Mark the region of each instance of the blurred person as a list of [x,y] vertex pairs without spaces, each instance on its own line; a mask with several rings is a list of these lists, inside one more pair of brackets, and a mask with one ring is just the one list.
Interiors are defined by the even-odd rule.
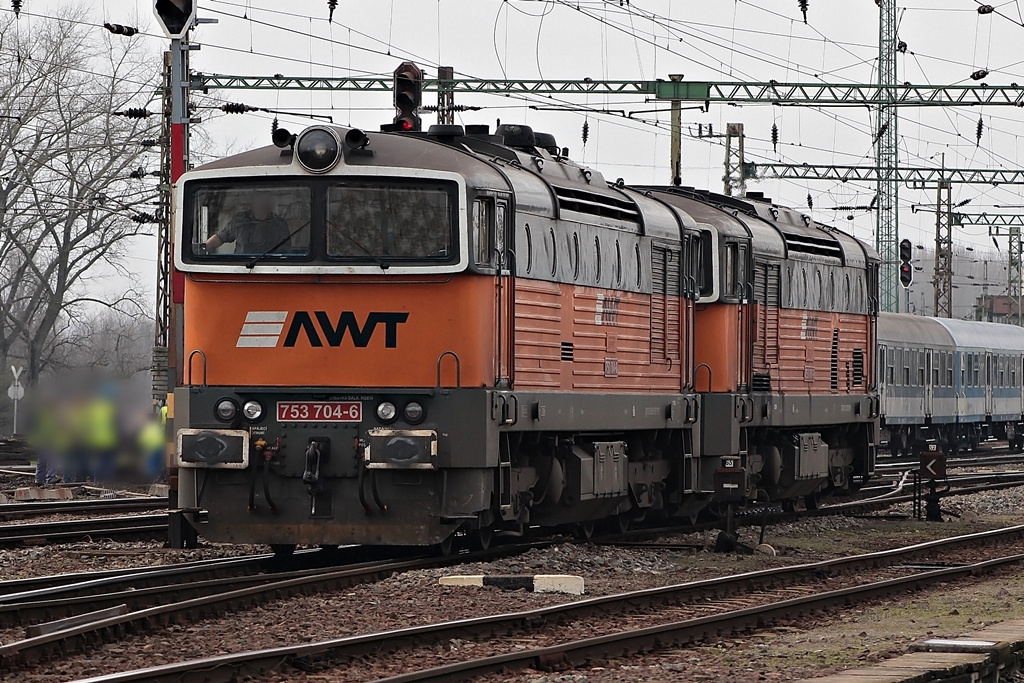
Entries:
[[65,425],[61,425],[56,406],[52,402],[44,401],[37,406],[34,412],[29,434],[29,443],[35,451],[37,459],[35,474],[35,484],[40,485],[51,485],[60,481],[57,466],[62,453],[66,451],[69,437]]
[[113,386],[105,383],[95,395],[82,397],[76,406],[75,417],[77,444],[71,459],[70,467],[76,475],[74,481],[84,481],[90,478],[96,481],[110,480],[114,472],[119,441],[116,406],[113,400]]
[[158,479],[163,475],[166,446],[165,426],[166,422],[165,412],[161,409],[161,418],[150,418],[145,420],[138,432],[138,444],[142,459],[140,464],[145,475],[152,479]]
[[287,222],[275,213],[273,198],[265,193],[253,194],[250,210],[238,212],[225,227],[208,238],[206,242],[206,251],[213,252],[224,244],[235,242],[235,254],[262,254],[275,249],[290,250],[290,232]]

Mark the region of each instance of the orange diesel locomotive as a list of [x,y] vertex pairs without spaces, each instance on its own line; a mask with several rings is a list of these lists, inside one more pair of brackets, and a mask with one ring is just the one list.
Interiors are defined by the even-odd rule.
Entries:
[[[208,539],[292,547],[296,544],[436,545],[446,551],[457,534],[485,547],[495,532],[522,533],[528,526],[563,527],[588,535],[601,520],[622,528],[647,515],[692,516],[711,502],[814,494],[825,487],[844,487],[870,473],[877,424],[870,359],[874,332],[872,305],[834,282],[869,282],[877,263],[871,251],[851,238],[776,207],[673,188],[631,188],[571,161],[550,136],[522,127],[433,126],[426,134],[371,132],[315,125],[295,137],[278,130],[274,145],[213,162],[184,175],[175,189],[175,266],[185,275],[183,330],[184,386],[174,392],[180,505]],[[808,275],[833,285],[808,300]]]

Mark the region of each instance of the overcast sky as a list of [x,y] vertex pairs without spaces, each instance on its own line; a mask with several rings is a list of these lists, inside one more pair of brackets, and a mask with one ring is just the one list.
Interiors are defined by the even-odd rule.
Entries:
[[[402,59],[413,59],[432,77],[438,64],[453,66],[459,75],[482,78],[655,79],[682,72],[687,80],[873,83],[877,81],[878,10],[873,0],[810,0],[806,25],[795,0],[718,0],[702,3],[679,0],[563,0],[339,0],[332,24],[327,22],[327,0],[199,0],[200,15],[220,22],[199,27],[193,39],[203,46],[192,58],[193,70],[220,74],[360,76],[389,74]],[[669,182],[668,104],[631,97],[507,97],[458,94],[455,103],[485,107],[459,115],[460,123],[522,122],[554,134],[572,156],[631,184]],[[898,80],[919,84],[968,84],[972,73],[986,68],[988,85],[1024,83],[1024,29],[1019,1],[996,3],[996,14],[979,15],[974,0],[899,2],[899,37],[909,48],[898,57]],[[872,165],[872,114],[864,107],[829,108],[713,105],[710,111],[684,110],[685,129],[696,134],[697,124],[712,124],[717,134],[731,121],[745,124],[748,161]],[[943,153],[947,167],[1021,168],[1022,111],[1013,107],[900,109],[900,160],[903,165],[938,167]],[[293,91],[223,91],[211,93],[227,101],[332,117],[338,123],[373,130],[393,116],[389,93],[312,93]],[[836,224],[872,243],[875,217],[869,212],[832,211],[835,205],[869,204],[874,185],[820,181],[763,181],[749,184],[781,203],[805,208],[810,193],[816,220]],[[92,21],[139,25],[156,60],[166,44],[152,15],[152,0],[96,0],[84,4]],[[683,144],[683,183],[722,192],[723,140],[685,136]],[[269,143],[270,115],[222,116],[203,124],[216,150],[240,150]],[[934,213],[911,210],[914,204],[934,204],[934,193],[900,188],[901,235],[931,247],[934,241]],[[954,202],[971,198],[969,210],[1022,205],[1017,187],[954,186]],[[23,0],[22,24],[26,28],[66,0]],[[992,247],[985,228],[957,232],[956,242]],[[307,117],[281,116],[282,125],[298,130],[311,122]],[[564,110],[568,107],[633,112],[632,116]],[[773,122],[779,126],[780,143],[774,151],[769,135]],[[586,120],[591,134],[585,148],[580,133]],[[985,125],[980,144],[975,140],[979,115]],[[10,12],[10,0],[0,0],[2,12]]]

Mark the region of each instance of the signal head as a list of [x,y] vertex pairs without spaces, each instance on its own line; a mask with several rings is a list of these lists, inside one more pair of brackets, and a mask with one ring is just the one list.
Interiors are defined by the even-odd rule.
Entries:
[[902,262],[907,263],[913,260],[913,247],[912,242],[908,239],[902,239],[899,244],[899,257]]

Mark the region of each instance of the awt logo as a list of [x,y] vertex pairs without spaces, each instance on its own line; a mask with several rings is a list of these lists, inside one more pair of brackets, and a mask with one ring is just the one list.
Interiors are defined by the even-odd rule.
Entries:
[[341,312],[335,319],[323,311],[310,312],[300,311],[295,312],[285,333],[285,325],[288,319],[288,311],[249,311],[247,315],[236,344],[237,348],[254,347],[277,347],[284,331],[283,347],[293,347],[307,342],[310,347],[340,347],[347,337],[353,346],[359,348],[367,347],[382,327],[385,348],[396,348],[398,341],[398,326],[405,323],[410,315],[406,312],[370,312],[361,324],[355,313],[350,311]]

